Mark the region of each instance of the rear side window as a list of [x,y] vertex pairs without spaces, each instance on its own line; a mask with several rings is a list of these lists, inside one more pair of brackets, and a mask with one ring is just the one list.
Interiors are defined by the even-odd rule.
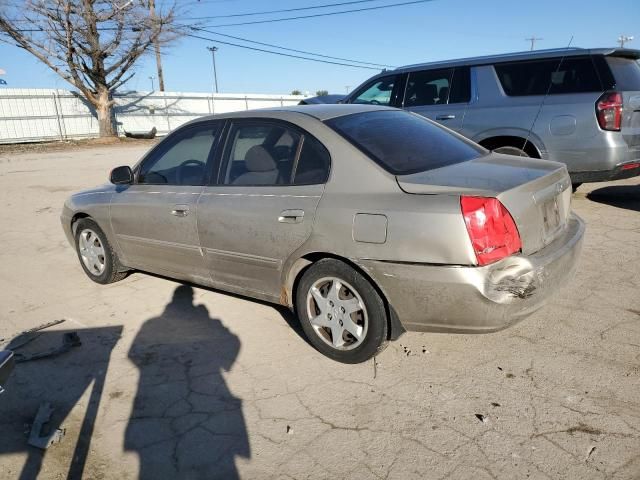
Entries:
[[410,72],[405,93],[404,106],[409,107],[442,104],[448,103],[450,89],[453,73],[453,69],[444,69],[440,70],[430,70],[414,72]]
[[463,103],[468,103],[470,99],[470,90],[469,67],[459,67],[456,68],[410,72],[408,76],[407,86],[405,91],[404,106],[408,108],[412,107],[433,105]]
[[423,117],[404,111],[384,110],[354,114],[331,119],[325,122],[393,175],[405,175],[438,168],[466,161],[483,155],[487,152],[480,147],[453,134]]
[[591,58],[587,57],[569,57],[530,61],[524,61],[496,64],[494,67],[504,91],[508,96],[522,96],[545,95],[549,90],[549,94],[561,94],[595,92],[603,91],[603,88]]
[[317,140],[309,135],[305,135],[297,164],[295,169],[294,184],[299,185],[322,184],[326,182],[328,178],[330,167],[330,155],[326,148]]
[[636,59],[610,56],[606,57],[606,61],[610,68],[615,79],[615,88],[620,90],[631,91],[640,91],[640,65]]

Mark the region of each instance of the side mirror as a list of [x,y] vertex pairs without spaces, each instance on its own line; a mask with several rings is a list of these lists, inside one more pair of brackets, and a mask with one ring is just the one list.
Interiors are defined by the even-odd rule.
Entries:
[[130,184],[133,183],[133,172],[129,166],[121,166],[113,169],[110,174],[110,182],[116,185]]

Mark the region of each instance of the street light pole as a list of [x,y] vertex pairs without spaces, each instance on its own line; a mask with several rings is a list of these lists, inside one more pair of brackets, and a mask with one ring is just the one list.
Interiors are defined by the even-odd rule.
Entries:
[[150,79],[151,83],[151,90],[152,92],[155,91],[154,85],[154,81],[155,77],[153,76],[149,76],[148,78]]
[[213,74],[214,76],[215,93],[218,93],[218,87],[217,76],[215,58],[215,53],[218,49],[218,47],[212,46],[206,48],[210,51],[211,51],[212,55]]

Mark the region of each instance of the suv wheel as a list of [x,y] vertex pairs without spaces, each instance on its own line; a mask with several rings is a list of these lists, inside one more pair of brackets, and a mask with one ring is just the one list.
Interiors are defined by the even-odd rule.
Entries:
[[493,151],[497,153],[505,154],[509,155],[525,157],[529,157],[529,155],[523,150],[519,148],[511,146],[503,146],[495,149]]

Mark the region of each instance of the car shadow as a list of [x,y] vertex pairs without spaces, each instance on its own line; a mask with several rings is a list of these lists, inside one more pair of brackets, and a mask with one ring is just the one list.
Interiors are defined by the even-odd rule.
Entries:
[[[63,437],[65,455],[69,455],[70,464],[67,479],[82,478],[104,390],[106,374],[113,349],[121,336],[122,326],[110,326],[98,328],[84,328],[76,330],[44,330],[38,333],[33,340],[15,351],[24,355],[49,352],[60,346],[65,334],[77,333],[81,344],[58,356],[17,363],[5,386],[6,390],[0,398],[0,456],[18,453],[26,453],[26,460],[18,477],[23,480],[38,478],[47,452],[28,445],[25,430],[34,419],[41,404],[47,402],[54,410],[48,423],[40,433],[46,434],[44,430],[53,431],[68,424],[70,414],[85,392],[89,391],[88,401],[80,419],[74,417],[72,421],[80,423],[79,434],[74,446],[71,438]],[[15,338],[19,343],[27,337],[23,335]],[[61,446],[53,446],[58,452]]]
[[640,211],[640,184],[638,185],[614,185],[601,188],[591,191],[586,195],[589,200],[600,203],[620,208],[637,211]]
[[211,318],[205,305],[193,305],[194,289],[188,285],[180,285],[175,291],[171,301],[160,315],[146,320],[135,338],[127,356],[139,369],[139,381],[131,415],[125,433],[125,450],[137,452],[140,463],[139,479],[176,478],[239,478],[235,463],[235,457],[250,458],[251,453],[241,400],[235,397],[227,387],[223,374],[231,369],[239,353],[241,342],[217,318]]

